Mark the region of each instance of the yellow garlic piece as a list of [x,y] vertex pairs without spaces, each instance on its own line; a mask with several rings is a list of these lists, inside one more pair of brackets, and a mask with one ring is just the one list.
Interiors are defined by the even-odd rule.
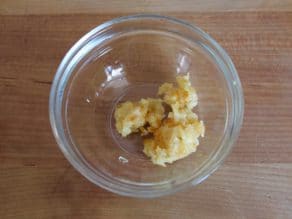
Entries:
[[[169,83],[165,83],[160,86],[158,93],[164,99],[152,99],[154,98],[142,99],[137,102],[133,102],[127,101],[118,106],[115,112],[116,126],[119,133],[124,137],[132,133],[140,131],[142,136],[152,134],[152,136],[144,139],[144,152],[146,156],[150,157],[152,162],[157,165],[166,166],[166,163],[170,163],[183,158],[196,151],[197,147],[199,144],[199,137],[204,137],[205,129],[203,121],[199,121],[197,115],[193,112],[193,108],[198,104],[198,98],[195,90],[191,85],[189,78],[189,74],[185,76],[179,76],[176,78],[177,86]],[[163,106],[163,102],[169,105],[172,111],[168,113],[166,120],[164,115],[165,111]]]
[[[162,101],[159,99],[148,98],[146,99],[142,99],[137,102],[132,102],[128,101],[123,103],[119,105],[115,111],[116,128],[120,134],[124,137],[130,134],[135,132],[142,131],[145,135],[151,132],[159,127],[164,116],[164,109],[162,105]],[[149,123],[149,126],[146,130],[143,126]]]

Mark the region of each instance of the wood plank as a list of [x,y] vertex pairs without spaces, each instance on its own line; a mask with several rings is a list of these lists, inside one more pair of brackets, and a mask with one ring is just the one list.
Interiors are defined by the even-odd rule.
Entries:
[[212,175],[207,181],[196,187],[177,194],[155,199],[136,199],[118,196],[96,187],[81,176],[70,166],[65,166],[61,168],[40,168],[35,167],[10,168],[5,171],[0,171],[1,182],[0,186],[1,198],[0,218],[126,218],[204,218],[208,219],[219,218],[230,219],[239,218],[260,218],[264,219],[285,218],[290,218],[292,211],[292,168],[291,164],[234,164],[225,165]]
[[275,1],[271,0],[249,0],[243,1],[223,0],[219,1],[213,0],[186,0],[182,2],[179,0],[167,0],[169,1],[159,0],[133,1],[121,1],[117,0],[107,1],[85,0],[52,0],[48,1],[30,0],[1,0],[0,9],[0,15],[32,15],[65,14],[78,14],[82,13],[85,14],[108,13],[157,13],[174,12],[178,11],[183,12],[205,12],[240,11],[292,11],[292,2],[289,0],[279,0]]

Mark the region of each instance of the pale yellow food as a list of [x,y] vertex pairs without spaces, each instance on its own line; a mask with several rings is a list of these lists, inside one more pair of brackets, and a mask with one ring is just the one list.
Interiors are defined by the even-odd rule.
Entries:
[[[189,75],[184,76],[179,76],[176,78],[177,86],[169,83],[165,83],[159,87],[158,95],[162,95],[162,99],[156,99],[150,98],[146,99],[142,99],[138,102],[124,102],[115,110],[116,127],[119,133],[124,137],[132,133],[140,131],[142,135],[148,135],[149,133],[153,136],[147,137],[144,141],[144,148],[143,152],[149,157],[154,164],[166,166],[166,163],[170,163],[183,158],[196,151],[197,147],[199,144],[199,137],[204,137],[205,129],[203,121],[199,121],[197,116],[192,110],[198,103],[197,95],[189,80]],[[169,105],[172,111],[166,116],[164,114],[163,102]]]
[[158,130],[154,132],[154,138],[148,138],[144,140],[144,148],[143,152],[149,157],[150,157],[153,163],[158,165],[165,166],[165,163],[171,163],[179,159],[181,159],[196,151],[197,147],[199,143],[198,137],[204,135],[204,124],[196,120],[189,121],[184,123],[185,124],[175,122],[173,119],[168,119],[163,122],[163,124]]
[[[159,99],[148,98],[146,99],[142,99],[137,102],[132,102],[128,101],[123,103],[119,105],[115,111],[116,128],[120,134],[124,137],[132,133],[140,131],[145,135],[153,131],[159,127],[164,116],[164,109],[162,105],[162,101]],[[144,128],[146,122],[149,126],[146,128]]]
[[172,107],[176,106],[175,107],[183,109],[187,109],[191,110],[192,109],[197,105],[198,101],[197,95],[195,90],[191,85],[190,81],[189,80],[189,75],[185,75],[187,76],[180,76],[176,77],[177,84],[178,86],[177,87],[172,84],[168,83],[165,83],[160,86],[158,93],[159,95],[163,95],[163,100]]
[[165,112],[164,108],[162,104],[162,100],[161,99],[147,98],[148,99],[143,99],[140,101],[142,105],[146,107],[147,108],[147,112],[145,118],[146,123],[150,126],[146,127],[149,132],[153,132],[155,130],[160,127],[162,120],[164,117],[164,112]]

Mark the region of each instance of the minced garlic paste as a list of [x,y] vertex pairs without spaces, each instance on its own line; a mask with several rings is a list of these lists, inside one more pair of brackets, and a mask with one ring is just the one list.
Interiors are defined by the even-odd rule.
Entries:
[[[154,164],[165,166],[166,163],[171,163],[179,159],[183,158],[196,151],[196,149],[199,144],[199,137],[204,137],[205,128],[203,121],[198,120],[198,116],[191,110],[198,104],[198,100],[196,92],[189,80],[189,75],[176,77],[177,86],[169,83],[165,83],[160,86],[158,93],[162,98],[152,98],[142,99],[137,102],[128,101],[120,104],[115,110],[116,130],[124,137],[132,133],[140,132],[141,136],[146,136],[144,140],[144,148],[143,152],[149,157]],[[164,103],[170,106],[171,111],[166,116],[163,104]]]

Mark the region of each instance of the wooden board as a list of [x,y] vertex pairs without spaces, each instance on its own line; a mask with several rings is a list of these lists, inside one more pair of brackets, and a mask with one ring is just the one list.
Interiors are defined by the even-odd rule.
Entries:
[[126,11],[109,10],[112,6],[108,3],[103,3],[104,13],[81,9],[79,14],[77,8],[71,10],[48,3],[42,5],[39,0],[29,6],[29,1],[2,1],[0,8],[0,98],[0,218],[222,218],[291,218],[292,211],[292,55],[292,5],[287,1],[282,4],[276,4],[271,1],[261,1],[258,9],[254,2],[249,5],[256,10],[249,12],[245,11],[246,7],[239,4],[230,9],[241,7],[241,11],[233,12],[216,2],[215,7],[205,6],[204,12],[192,12],[186,9],[162,6],[156,10],[188,21],[201,27],[219,42],[231,56],[238,70],[243,85],[245,97],[245,118],[239,141],[224,165],[202,184],[186,191],[162,198],[147,200],[121,197],[98,188],[86,180],[70,166],[59,150],[51,132],[48,116],[48,100],[51,83],[60,60],[73,43],[85,33],[97,25],[112,18],[134,12],[154,10],[153,2],[147,7],[142,6]]
[[290,0],[254,0],[238,1],[234,2],[234,0],[184,0],[183,2],[180,0],[155,0],[133,1],[127,1],[115,0],[107,1],[85,0],[52,0],[48,1],[30,0],[1,0],[0,7],[0,14],[11,15],[18,15],[63,14],[68,14],[83,13],[87,14],[108,13],[141,13],[182,12],[180,13],[189,12],[210,12],[243,11],[291,11],[292,3]]

